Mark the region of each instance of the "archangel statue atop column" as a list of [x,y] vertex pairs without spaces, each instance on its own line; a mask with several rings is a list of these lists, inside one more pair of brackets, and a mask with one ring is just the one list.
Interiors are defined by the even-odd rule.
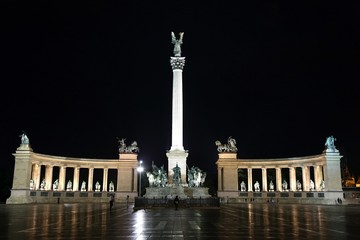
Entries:
[[172,42],[174,45],[174,56],[176,57],[180,57],[181,55],[181,45],[183,42],[183,36],[184,32],[180,32],[179,34],[180,38],[178,39],[176,39],[175,35],[172,31],[171,34],[172,38]]

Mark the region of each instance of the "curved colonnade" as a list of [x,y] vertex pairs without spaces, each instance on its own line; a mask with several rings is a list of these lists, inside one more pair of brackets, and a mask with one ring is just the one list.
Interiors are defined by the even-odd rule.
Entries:
[[[280,200],[297,202],[302,201],[306,198],[312,201],[317,200],[332,204],[338,197],[342,198],[341,174],[340,161],[341,157],[338,151],[331,151],[325,150],[322,154],[318,155],[294,158],[262,159],[237,159],[237,153],[222,152],[218,154],[218,159],[217,163],[218,169],[218,196],[226,199],[251,201],[258,197],[268,201],[269,198],[283,196]],[[238,170],[241,169],[246,177],[243,182],[246,184],[246,190],[240,188]],[[270,189],[269,185],[270,181],[269,177],[269,171],[275,172],[274,189]],[[289,184],[289,188],[284,189],[282,184],[284,180]],[[259,189],[255,189],[254,185],[257,181],[259,184]],[[301,188],[297,188],[297,182],[301,182]],[[278,194],[283,192],[287,192],[292,194]],[[314,186],[310,186],[313,181]],[[319,194],[314,195],[315,191]],[[310,192],[313,194],[305,194]]]
[[[125,200],[128,195],[132,199],[138,195],[137,191],[138,177],[137,168],[138,166],[137,153],[119,153],[119,159],[102,159],[72,158],[34,153],[29,144],[21,144],[14,155],[15,159],[13,186],[11,190],[11,195],[7,203],[14,203],[50,202],[59,201],[59,197],[64,202],[69,201],[73,202],[82,201],[108,201],[109,193],[114,194],[117,200]],[[94,179],[94,171],[98,171],[102,179]],[[81,180],[86,182],[86,189],[81,189]],[[98,189],[95,189],[95,182],[99,182],[102,187]],[[114,179],[109,179],[109,170],[113,173]],[[114,183],[115,189],[109,189],[110,182]],[[56,189],[53,184],[56,180],[58,183]]]

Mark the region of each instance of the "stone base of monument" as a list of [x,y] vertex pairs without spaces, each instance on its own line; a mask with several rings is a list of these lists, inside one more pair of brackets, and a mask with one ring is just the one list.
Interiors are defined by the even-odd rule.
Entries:
[[146,193],[144,196],[144,198],[156,199],[160,199],[164,198],[171,199],[175,198],[175,196],[177,196],[181,199],[192,198],[207,198],[211,197],[208,192],[209,188],[197,187],[199,188],[184,187],[180,185],[180,186],[155,187],[152,187],[146,188]]

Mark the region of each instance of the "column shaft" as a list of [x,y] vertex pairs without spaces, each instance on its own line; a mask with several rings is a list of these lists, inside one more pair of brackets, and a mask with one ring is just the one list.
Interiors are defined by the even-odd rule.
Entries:
[[64,191],[65,189],[66,184],[65,181],[66,172],[66,168],[65,166],[61,166],[60,168],[59,175],[59,191]]
[[73,191],[79,191],[79,172],[80,168],[79,167],[75,167],[74,169],[73,184]]
[[94,168],[89,168],[88,181],[88,189],[89,193],[91,191],[93,191],[93,178]]
[[248,190],[249,192],[253,191],[253,187],[252,184],[253,186],[252,182],[253,184],[252,177],[252,168],[248,168]]
[[108,168],[104,168],[103,171],[103,187],[102,191],[107,191],[108,177]]
[[46,164],[45,173],[45,180],[46,184],[45,186],[45,190],[51,190],[52,188],[52,180],[53,170],[53,166],[47,165]]
[[281,168],[276,168],[276,191],[282,191],[282,181],[281,172]]
[[294,167],[290,167],[289,169],[290,183],[290,191],[296,191],[296,169]]
[[262,168],[262,187],[263,191],[266,191],[264,192],[268,191],[267,186],[267,170],[266,168]]

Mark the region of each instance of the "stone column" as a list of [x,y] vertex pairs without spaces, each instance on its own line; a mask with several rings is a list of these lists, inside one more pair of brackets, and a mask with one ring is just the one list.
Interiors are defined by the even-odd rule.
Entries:
[[314,167],[314,179],[315,187],[317,191],[320,191],[320,186],[322,178],[323,179],[322,175],[322,171],[321,166],[317,165],[315,166]]
[[66,168],[65,166],[61,166],[60,168],[59,175],[59,191],[64,191],[65,189],[66,184],[65,182],[66,178],[65,180],[66,172]]
[[47,165],[46,164],[45,173],[45,181],[46,183],[45,190],[51,190],[52,188],[52,182],[53,170],[53,166]]
[[248,191],[251,192],[253,191],[253,187],[252,174],[252,168],[248,168]]
[[290,191],[296,191],[296,171],[295,167],[290,167],[289,170],[290,186]]
[[281,168],[276,168],[276,191],[282,191],[282,183]]
[[264,192],[267,192],[268,191],[267,186],[267,170],[266,168],[262,168],[262,188]]
[[108,177],[108,168],[104,168],[103,171],[103,187],[102,191],[107,191]]
[[118,167],[117,172],[117,178],[116,191],[118,191],[122,190],[121,187],[121,181],[122,175],[121,177],[122,172]]
[[187,165],[186,163],[188,155],[188,152],[184,150],[183,143],[183,94],[182,77],[182,73],[185,62],[185,57],[171,57],[170,61],[173,72],[173,83],[172,106],[172,142],[171,149],[166,153],[168,160],[168,179],[170,184],[174,183],[173,182],[173,175],[174,173],[172,169],[178,165],[181,170],[181,182],[183,185],[187,185],[186,173],[187,169],[186,167]]
[[33,179],[35,183],[34,190],[38,190],[39,189],[40,181],[40,172],[41,166],[37,163],[35,164],[33,164],[32,169],[32,175],[31,179]]
[[89,192],[93,191],[93,178],[94,168],[89,168],[88,183],[88,190]]
[[309,170],[309,166],[303,166],[302,169],[302,174],[303,182],[302,187],[303,185],[303,191],[309,191],[310,189],[310,179]]
[[74,169],[73,184],[73,191],[79,191],[79,172],[80,168],[79,167],[75,167]]

